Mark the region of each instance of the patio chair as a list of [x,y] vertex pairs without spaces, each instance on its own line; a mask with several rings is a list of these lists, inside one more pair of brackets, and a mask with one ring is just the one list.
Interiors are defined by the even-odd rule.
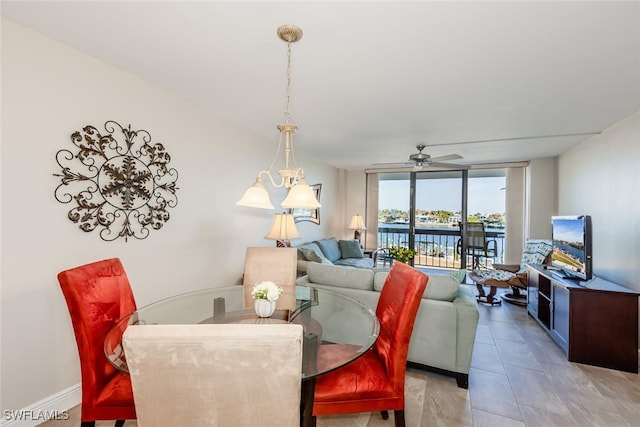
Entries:
[[379,248],[374,251],[373,255],[374,263],[374,267],[378,267],[378,262],[382,263],[382,267],[391,267],[393,264],[393,258],[391,257],[389,248]]
[[[480,222],[466,223],[464,231],[464,238],[466,238],[466,255],[472,257],[472,268],[476,269],[480,268],[480,260],[483,258],[497,258],[497,242],[493,239],[487,239],[484,223]],[[457,253],[462,256],[462,245],[463,239],[459,239],[457,245]]]
[[[497,288],[507,288],[511,287],[512,293],[502,295],[502,299],[510,303],[518,305],[527,305],[527,299],[526,292],[521,293],[521,289],[526,291],[528,281],[526,264],[546,264],[550,262],[550,257],[552,249],[551,241],[547,240],[528,240],[525,245],[520,264],[494,264],[494,270],[484,270],[476,269],[470,272],[467,276],[476,284],[479,294],[477,297],[478,302],[494,305],[500,305],[502,300],[496,297]],[[487,294],[485,293],[484,286],[489,286],[491,291]]]

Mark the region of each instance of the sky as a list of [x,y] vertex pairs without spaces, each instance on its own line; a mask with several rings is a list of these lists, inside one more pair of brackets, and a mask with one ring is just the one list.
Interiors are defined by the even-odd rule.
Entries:
[[[454,179],[422,180],[417,183],[416,208],[422,210],[447,210],[453,212],[461,211],[461,180]],[[474,178],[469,180],[469,203],[468,210],[469,214],[481,213],[486,214],[501,212],[505,212],[505,177],[490,177],[488,178]],[[409,181],[396,180],[398,181],[379,181],[379,209],[392,209],[409,210]]]
[[583,221],[574,220],[554,219],[553,224],[553,238],[570,242],[577,242],[582,243],[583,239],[584,225]]

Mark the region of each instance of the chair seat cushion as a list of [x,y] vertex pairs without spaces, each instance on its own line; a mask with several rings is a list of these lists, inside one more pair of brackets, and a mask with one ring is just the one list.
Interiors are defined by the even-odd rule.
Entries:
[[[339,369],[321,376],[316,379],[314,403],[325,403],[336,402],[345,400],[354,401],[361,399],[380,399],[397,397],[398,392],[393,389],[391,380],[387,376],[384,366],[374,351],[368,351],[357,360]],[[367,404],[367,408],[371,407]]]
[[[476,270],[474,270],[468,273],[468,277],[478,286],[488,286],[496,288],[509,288],[514,280],[518,280],[518,276],[512,273],[506,272],[501,272],[511,274],[510,278],[503,279],[501,273],[496,276],[500,278],[495,278],[490,274],[484,274],[488,272],[493,272],[493,270],[480,272]],[[501,270],[495,270],[499,272]]]
[[516,277],[514,273],[502,270],[474,270],[473,272],[477,275],[485,279],[495,279],[493,280],[508,282],[511,278]]

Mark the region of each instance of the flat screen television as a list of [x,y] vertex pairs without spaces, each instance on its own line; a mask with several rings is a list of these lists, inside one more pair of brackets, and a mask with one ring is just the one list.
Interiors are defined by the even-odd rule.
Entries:
[[552,216],[552,244],[553,248],[552,257],[552,266],[562,271],[567,278],[576,279],[586,281],[591,280],[592,276],[592,239],[591,218],[587,215],[581,215],[577,216]]

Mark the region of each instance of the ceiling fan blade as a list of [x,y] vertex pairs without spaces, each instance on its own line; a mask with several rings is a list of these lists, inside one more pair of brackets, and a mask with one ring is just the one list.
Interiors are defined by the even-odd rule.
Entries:
[[469,167],[471,166],[449,163],[430,162],[427,166],[432,167],[436,167],[451,168],[458,169],[462,170],[463,168],[465,170],[471,168]]
[[436,162],[452,160],[460,159],[464,158],[461,155],[457,154],[453,154],[449,155],[442,156],[436,157],[434,157],[429,160],[432,162]]
[[414,162],[393,162],[391,163],[377,163],[372,165],[373,168],[402,168],[414,166]]

